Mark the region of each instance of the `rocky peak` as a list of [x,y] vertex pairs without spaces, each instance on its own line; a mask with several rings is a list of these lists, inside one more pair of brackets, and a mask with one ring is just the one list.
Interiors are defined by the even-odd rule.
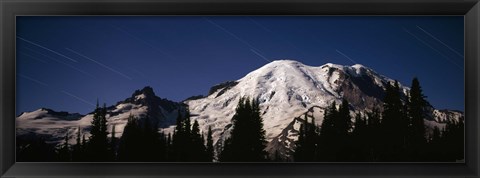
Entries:
[[[156,96],[154,92],[152,87],[148,86],[147,86],[140,90],[136,90],[132,95],[132,98],[138,99],[140,97],[145,98],[145,97],[147,98],[151,98]],[[144,96],[141,96],[142,95]]]

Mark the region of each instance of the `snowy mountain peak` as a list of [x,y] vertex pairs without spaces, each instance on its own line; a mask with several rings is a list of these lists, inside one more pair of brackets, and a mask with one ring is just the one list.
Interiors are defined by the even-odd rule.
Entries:
[[[322,113],[323,109],[333,102],[340,103],[342,98],[348,100],[351,106],[352,113],[372,110],[376,108],[381,110],[386,85],[394,80],[378,74],[373,70],[361,64],[356,64],[351,66],[329,63],[319,66],[309,66],[297,61],[285,59],[273,61],[249,73],[241,79],[220,84],[212,87],[208,96],[183,102],[188,105],[193,118],[199,122],[202,130],[206,130],[210,125],[213,129],[214,141],[218,144],[222,143],[224,139],[229,137],[229,132],[231,128],[231,120],[240,97],[248,97],[254,99],[258,99],[266,133],[267,140],[271,141],[284,131],[286,127],[297,117],[314,108],[318,109],[315,113]],[[321,123],[324,114],[316,114],[316,123]],[[407,87],[400,86],[405,94],[408,90]]]
[[48,113],[48,112],[45,108],[41,108],[31,112],[23,112],[16,118],[21,119],[34,119],[40,117],[38,116],[42,116]]
[[355,64],[350,67],[352,67],[356,69],[366,68],[364,65],[360,64]]
[[342,69],[345,67],[342,65],[330,63],[327,63],[319,67],[322,68],[331,68]]
[[[306,112],[308,109],[313,107],[324,108],[334,101],[340,103],[343,97],[349,101],[355,110],[369,110],[376,106],[381,105],[381,100],[384,92],[383,88],[388,79],[381,77],[363,65],[346,66],[330,63],[325,64],[321,66],[309,66],[297,61],[288,60],[277,60],[269,63],[249,73],[244,77],[233,82],[227,82],[216,86],[211,91],[207,97],[194,100],[187,100],[184,104],[188,104],[191,112],[202,126],[202,130],[206,130],[210,125],[214,130],[214,135],[215,141],[223,139],[228,136],[230,120],[234,112],[240,97],[248,97],[254,99],[258,99],[264,121],[264,127],[267,132],[266,136],[269,141],[279,134],[294,118]],[[317,123],[321,123],[320,119]]]
[[153,88],[149,86],[147,86],[139,90],[135,90],[131,96],[123,101],[122,101],[116,104],[122,104],[129,103],[144,106],[150,106],[158,105],[159,101],[164,100],[155,95]]
[[278,60],[275,60],[265,65],[265,66],[272,65],[280,65],[295,64],[302,64],[298,61],[289,59],[282,59]]
[[54,117],[60,120],[75,120],[82,116],[81,114],[77,113],[71,113],[63,111],[55,111],[51,109],[45,108],[41,108],[31,112],[22,112],[18,117],[18,119],[33,119],[33,120],[37,119],[41,119],[47,117]]
[[315,66],[309,66],[297,61],[289,59],[284,59],[280,60],[276,60],[267,64],[253,72],[251,73],[270,73],[276,70],[284,70],[281,72],[291,72],[296,70],[300,70],[305,71],[304,69],[310,70],[313,69],[315,70],[322,69],[323,72],[329,73],[329,75],[333,74],[335,71],[339,71],[345,74],[356,76],[367,75],[371,74],[373,75],[377,75],[373,70],[361,64],[355,64],[351,66],[328,63],[317,67]]
[[348,70],[355,71],[364,71],[362,72],[368,71],[372,71],[371,69],[361,64],[355,64],[351,66],[337,64],[329,63],[316,67],[317,66],[309,66],[302,63],[301,62],[289,59],[283,59],[279,60],[276,60],[269,63],[258,69],[256,70],[262,71],[275,69],[280,68],[288,68],[286,67],[295,68],[304,68],[306,67],[311,68],[332,69],[337,69],[343,71],[350,71]]
[[321,66],[319,67],[325,70],[332,70],[330,69],[338,70],[346,72],[351,75],[355,76],[368,75],[368,72],[374,73],[373,70],[361,64],[355,64],[351,66],[346,65],[342,65],[330,63],[328,63]]
[[300,67],[305,65],[295,60],[284,59],[282,60],[276,60],[269,63],[250,73],[267,72],[269,72],[273,70],[276,70],[290,68],[295,68]]

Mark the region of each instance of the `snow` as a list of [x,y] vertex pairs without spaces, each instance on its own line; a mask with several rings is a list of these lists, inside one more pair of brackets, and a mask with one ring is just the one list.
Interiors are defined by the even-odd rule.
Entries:
[[[347,70],[357,71],[366,70],[364,66],[359,65],[349,66],[343,66],[329,63],[318,67],[308,66],[296,61],[290,60],[276,60],[256,70],[251,72],[241,79],[237,80],[238,84],[216,98],[219,91],[205,98],[185,102],[190,106],[191,114],[199,114],[198,118],[204,118],[205,122],[210,123],[203,127],[213,126],[220,127],[214,134],[214,140],[219,139],[224,127],[229,124],[233,113],[240,97],[245,96],[251,98],[259,98],[261,113],[266,113],[262,115],[268,142],[276,136],[291,122],[293,118],[304,113],[309,108],[313,106],[324,107],[328,106],[333,99],[340,104],[341,93],[336,92],[341,75]],[[330,76],[329,72],[330,69],[335,69]],[[378,81],[383,79],[379,76],[376,76]],[[319,125],[321,120],[316,120]]]
[[[185,102],[190,108],[192,114],[199,115],[192,119],[201,119],[205,124],[200,124],[203,130],[211,126],[215,128],[213,132],[214,141],[223,140],[228,136],[225,128],[231,121],[238,100],[242,96],[259,99],[260,105],[267,141],[277,138],[284,128],[296,117],[301,117],[309,108],[313,107],[313,112],[309,113],[314,116],[316,124],[320,125],[323,120],[324,109],[333,101],[340,104],[343,93],[339,92],[339,84],[345,80],[345,75],[349,75],[355,77],[362,75],[372,78],[376,85],[385,89],[384,83],[392,83],[393,85],[394,80],[378,74],[371,69],[360,64],[356,64],[352,66],[345,66],[329,63],[318,67],[305,65],[299,62],[291,60],[277,60],[249,73],[244,77],[237,80],[238,84],[217,97],[220,90],[205,98]],[[292,130],[287,132],[286,140],[295,141],[299,136]],[[403,93],[408,93],[409,89],[400,84]],[[294,130],[298,131],[299,127],[299,123],[295,123]],[[351,111],[352,116],[357,111]]]
[[[25,134],[31,132],[39,134],[51,135],[50,142],[53,143],[60,144],[64,142],[64,137],[68,131],[69,135],[69,143],[75,143],[78,127],[81,127],[82,133],[86,134],[86,140],[91,135],[85,129],[90,128],[93,118],[93,114],[86,115],[77,120],[65,120],[55,116],[49,115],[46,110],[40,109],[32,112],[26,112],[22,114],[16,119],[17,129],[17,134]],[[122,135],[130,114],[136,117],[139,117],[147,113],[148,106],[136,105],[129,103],[123,103],[116,106],[114,110],[108,111],[107,118],[107,131],[110,137],[112,125],[115,125],[115,137],[119,139]],[[119,113],[117,114],[111,117],[111,113]]]
[[128,117],[131,115],[137,118],[139,118],[142,116],[146,115],[148,106],[145,106],[129,104],[129,108],[131,105],[131,109],[127,111],[128,110],[123,110],[124,112],[114,116],[110,116],[108,113],[107,116],[108,132],[110,133],[112,125],[115,125],[115,136],[119,138],[120,138],[123,133],[124,128],[126,125],[128,121]]
[[136,96],[135,97],[136,102],[138,100],[145,99],[146,97],[146,95],[145,94],[141,94]]
[[20,115],[17,119],[22,120],[38,118],[40,116],[44,115],[48,113],[46,110],[42,109],[37,109],[39,110],[36,110],[32,112],[25,112]]
[[[59,143],[63,142],[64,137],[67,131],[71,136],[76,135],[79,126],[83,129],[90,126],[92,117],[86,116],[78,120],[63,120],[56,116],[52,116],[45,110],[40,109],[32,112],[27,112],[19,116],[16,121],[17,134],[23,134],[31,132],[34,132],[38,134],[52,135],[54,137],[49,141],[55,143]],[[75,139],[74,137],[69,137],[69,143],[74,143]]]
[[463,117],[463,113],[456,111],[448,111],[435,109],[433,112],[433,115],[436,120],[436,122],[444,123],[448,120],[452,120],[456,122],[460,121],[460,118]]
[[131,110],[134,105],[130,103],[122,103],[118,105],[117,105],[115,110],[112,111],[114,112],[122,112],[126,111]]

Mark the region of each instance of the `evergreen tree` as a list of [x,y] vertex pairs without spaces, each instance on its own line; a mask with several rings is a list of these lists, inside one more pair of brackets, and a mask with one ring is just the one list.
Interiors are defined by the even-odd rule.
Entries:
[[64,138],[64,143],[61,147],[58,152],[58,157],[59,161],[61,161],[66,162],[71,161],[71,156],[70,147],[68,142],[69,138],[68,130],[67,128],[66,134]]
[[463,160],[464,158],[464,119],[460,118],[458,122],[447,118],[447,122],[444,130],[442,136],[443,136],[442,141],[443,148],[445,153],[445,160],[448,161],[452,161]]
[[168,132],[166,145],[169,146],[171,145],[171,134],[169,133]]
[[198,162],[207,161],[207,156],[206,149],[204,144],[204,140],[200,133],[198,121],[196,120],[195,120],[191,130],[191,144],[190,149],[191,149],[189,153],[190,155],[190,161]]
[[207,136],[206,152],[207,156],[206,156],[207,161],[213,161],[214,157],[214,150],[213,143],[212,130],[210,126],[209,125]]
[[189,109],[187,107],[187,110],[185,116],[183,120],[183,122],[185,133],[187,137],[191,137],[190,136],[192,132],[191,127],[191,122]]
[[349,132],[351,129],[352,125],[348,101],[346,99],[342,99],[342,103],[339,108],[338,112],[338,116],[335,121],[334,123],[334,127],[336,131],[337,145],[336,145],[338,153],[337,154],[337,160],[335,161],[351,161],[352,146],[351,139]]
[[85,136],[85,134],[83,134],[82,137],[82,141],[81,148],[82,152],[85,152],[87,144]]
[[266,140],[266,132],[263,127],[264,127],[263,120],[261,117],[259,103],[258,99],[253,99],[250,104],[252,109],[251,116],[252,121],[253,119],[253,131],[248,130],[247,132],[252,133],[252,138],[253,142],[252,149],[253,156],[252,159],[258,161],[264,161],[269,158],[267,158],[267,152],[265,151],[266,145],[268,142]]
[[453,143],[455,146],[455,160],[461,160],[465,159],[465,153],[464,155],[465,147],[465,127],[464,118],[460,116],[459,120],[456,125],[456,128],[454,136],[455,138]]
[[167,161],[168,159],[168,154],[169,144],[167,138],[168,140],[168,136],[162,130],[159,135],[159,139],[157,147],[158,149],[158,157],[157,159],[161,161]]
[[[311,123],[308,122],[308,116],[306,113],[304,119],[303,118],[303,123],[301,124],[299,134],[299,138],[297,142],[296,143],[296,147],[295,151],[294,156],[295,161],[300,162],[307,162],[314,161],[317,156],[317,145],[318,135],[314,120],[314,118],[311,119]],[[275,158],[279,155],[274,155]]]
[[76,147],[78,147],[78,150],[81,145],[81,129],[79,125],[78,127],[77,134],[76,143]]
[[144,161],[146,160],[142,160],[142,152],[144,151],[141,147],[141,143],[139,139],[142,135],[141,130],[138,124],[138,119],[133,116],[130,114],[126,125],[124,129],[124,132],[120,141],[118,152],[118,160],[121,161]]
[[229,162],[255,162],[266,161],[267,157],[266,151],[264,150],[266,146],[265,131],[263,128],[263,121],[260,115],[259,107],[259,103],[255,100],[251,102],[249,99],[241,98],[237,106],[235,114],[232,119],[233,126],[230,137],[224,143],[224,147],[220,156],[220,161]]
[[109,151],[110,149],[111,160],[116,160],[116,149],[117,151],[116,146],[115,129],[116,125],[114,124],[113,123],[111,133],[110,146]]
[[417,78],[413,78],[409,96],[408,109],[408,113],[410,124],[409,123],[410,128],[408,133],[409,138],[408,139],[408,149],[410,153],[409,157],[413,160],[418,160],[420,161],[425,159],[421,157],[426,154],[426,150],[425,127],[424,122],[427,104],[425,97],[422,92],[420,84]]
[[367,161],[380,161],[380,158],[382,154],[384,144],[382,138],[382,134],[381,126],[380,122],[381,114],[378,108],[374,108],[371,112],[367,112],[367,123],[366,136],[368,139],[366,140],[368,152],[367,157],[366,156]]
[[316,160],[321,161],[337,161],[337,150],[338,152],[337,143],[338,145],[337,131],[335,125],[337,119],[339,115],[336,106],[335,100],[324,112],[324,117],[323,121],[321,125],[319,138],[318,143],[318,155]]
[[334,124],[337,119],[338,115],[338,111],[337,110],[335,101],[325,110],[324,115],[324,119],[321,125],[320,135],[323,136],[331,136],[335,135],[335,129]]
[[442,138],[440,129],[436,126],[435,126],[431,137],[428,141],[427,149],[428,147],[429,152],[426,152],[426,154],[423,158],[425,159],[422,161],[443,161],[444,158],[445,160],[445,152],[443,148],[447,145],[443,145],[443,140]]
[[104,104],[103,108],[99,108],[98,106],[98,102],[97,100],[97,104],[93,117],[91,131],[91,135],[89,141],[88,149],[89,161],[107,161],[109,156],[108,153],[107,126],[106,123],[107,123],[106,116],[106,105]]
[[75,161],[81,161],[81,160],[83,157],[82,153],[83,153],[82,147],[81,136],[81,129],[79,125],[77,131],[76,143],[72,150],[72,160]]
[[355,119],[354,129],[352,133],[352,138],[353,146],[352,155],[353,153],[352,161],[366,161],[367,157],[369,153],[368,151],[369,149],[367,131],[366,118],[362,117],[360,113],[357,113]]
[[172,153],[172,137],[170,133],[169,132],[166,139],[165,148],[166,146],[165,155],[165,159],[169,161],[170,161],[173,159],[171,158],[173,154]]
[[349,132],[349,131],[351,128],[351,123],[352,125],[348,101],[345,99],[343,99],[338,112],[338,117],[334,121],[334,125],[338,136],[340,136],[340,139],[346,140],[348,136]]
[[85,136],[85,134],[82,134],[82,143],[80,149],[80,156],[79,161],[87,161],[87,156],[86,158],[87,152],[87,142]]
[[144,148],[141,155],[143,161],[150,162],[163,160],[164,159],[163,155],[164,149],[161,138],[161,135],[159,134],[157,125],[153,122],[151,118],[147,117],[140,119],[140,121],[143,121],[143,127],[139,125],[140,129],[140,136],[141,137],[137,138],[140,142],[140,146]]
[[171,157],[172,161],[176,161],[185,162],[190,160],[190,146],[191,140],[190,115],[188,109],[184,117],[181,115],[180,111],[178,111],[177,122],[176,120],[177,124],[175,130],[175,131],[172,137],[172,153]]
[[342,99],[342,103],[337,111],[335,101],[325,110],[324,115],[324,119],[321,125],[320,134],[318,138],[318,144],[317,153],[318,155],[316,160],[321,161],[350,161],[352,154],[352,145],[350,136],[351,124],[351,119],[348,101],[346,99]]
[[307,124],[306,122],[308,121],[304,120],[303,119],[304,123],[300,125],[298,139],[296,142],[296,145],[294,155],[294,160],[297,162],[304,162],[308,156],[305,151],[304,152],[306,146],[305,135],[305,128]]
[[[318,135],[315,123],[314,118],[311,118],[311,122],[306,124],[305,137],[305,145],[304,150],[307,156],[309,157],[304,158],[306,162],[307,161],[315,161],[315,159],[317,156],[317,148]],[[305,114],[305,117],[307,121],[308,119],[307,114]]]
[[157,126],[153,124],[150,118],[137,118],[130,116],[119,144],[118,155],[118,159],[121,161],[132,161],[151,162],[166,161],[166,144],[165,137],[163,133],[159,133]]
[[[307,133],[307,139],[311,148],[311,151],[309,151],[313,154],[312,158],[312,161],[315,161],[318,157],[318,153],[319,129],[316,123],[315,124],[315,119],[312,115],[311,119],[311,123],[310,128]],[[305,118],[306,117],[309,115],[305,114]]]
[[382,117],[382,129],[381,140],[384,144],[384,148],[382,150],[382,161],[402,161],[406,159],[405,154],[407,138],[408,122],[405,115],[404,107],[401,100],[400,90],[399,85],[397,81],[395,81],[394,86],[386,85],[386,91],[384,101],[384,109]]

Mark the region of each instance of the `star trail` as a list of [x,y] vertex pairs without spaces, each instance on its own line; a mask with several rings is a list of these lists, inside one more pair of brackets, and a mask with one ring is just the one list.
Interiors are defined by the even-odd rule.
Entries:
[[152,86],[158,96],[175,101],[181,101],[191,96],[207,94],[211,86],[227,81],[236,80],[272,61],[282,59],[292,59],[314,67],[329,63],[352,65],[358,63],[371,68],[381,74],[397,80],[403,84],[409,86],[413,77],[419,77],[424,93],[433,106],[440,109],[449,109],[464,110],[464,16],[242,16],[41,16],[21,16],[16,18],[17,106],[17,114],[45,107],[60,111],[79,112],[84,114],[93,111],[96,100],[111,105],[130,96],[136,90],[148,86]]

